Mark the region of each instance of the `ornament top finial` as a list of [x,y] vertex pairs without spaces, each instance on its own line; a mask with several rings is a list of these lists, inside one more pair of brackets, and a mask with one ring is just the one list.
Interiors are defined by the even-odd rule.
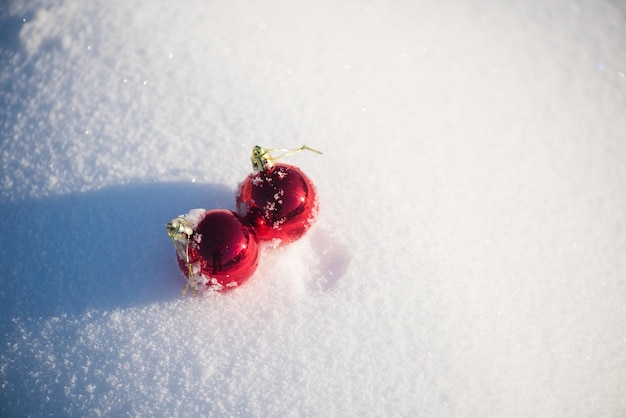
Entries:
[[182,292],[183,295],[185,295],[190,285],[192,286],[194,298],[197,293],[196,285],[193,281],[193,269],[189,255],[189,245],[193,232],[193,228],[188,220],[184,216],[180,216],[167,223],[166,225],[167,232],[173,243],[179,256],[184,262],[187,268],[187,284]]
[[[257,145],[253,149],[251,160],[254,171],[263,172],[270,170],[274,167],[274,161],[280,158],[291,155],[306,150],[314,152],[318,154],[322,154],[322,152],[311,148],[304,145],[296,149],[269,149],[263,148]],[[273,157],[270,153],[273,152],[283,152],[285,153],[275,157]]]
[[193,229],[188,220],[181,216],[174,219],[166,224],[167,233],[173,242],[180,257],[186,262],[188,261],[187,247],[192,234],[193,234]]

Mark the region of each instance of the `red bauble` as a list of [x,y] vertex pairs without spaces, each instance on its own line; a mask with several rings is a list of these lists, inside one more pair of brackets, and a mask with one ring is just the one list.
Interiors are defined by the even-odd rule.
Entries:
[[294,241],[302,236],[316,220],[319,205],[316,188],[308,177],[299,168],[289,165],[276,163],[262,171],[249,175],[240,185],[236,200],[238,214],[247,221],[256,232],[260,240],[277,240],[281,243],[288,243]]
[[207,288],[218,291],[231,289],[245,282],[252,276],[259,262],[259,241],[254,231],[242,221],[240,217],[232,211],[224,210],[195,210],[184,216],[176,218],[167,225],[168,231],[177,249],[179,268],[188,279],[188,285],[192,285],[195,293],[196,286],[204,284]]

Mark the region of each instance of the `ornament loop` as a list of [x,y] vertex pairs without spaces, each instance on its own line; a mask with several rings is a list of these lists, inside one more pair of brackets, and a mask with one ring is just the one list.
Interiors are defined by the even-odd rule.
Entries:
[[[266,172],[274,167],[274,161],[284,157],[298,153],[305,150],[317,153],[321,155],[323,153],[304,145],[296,149],[277,149],[263,148],[257,145],[253,149],[251,160],[254,171],[262,172]],[[282,154],[274,157],[269,153],[274,152],[285,152]]]

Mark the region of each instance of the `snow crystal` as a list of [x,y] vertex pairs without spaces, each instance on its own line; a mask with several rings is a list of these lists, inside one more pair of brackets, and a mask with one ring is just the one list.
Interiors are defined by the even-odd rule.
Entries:
[[251,183],[256,186],[263,186],[263,182],[264,183],[268,181],[271,181],[271,179],[266,177],[264,178],[259,175],[260,176],[256,176],[251,179]]
[[198,209],[193,209],[188,211],[185,215],[180,215],[182,216],[189,222],[191,226],[194,230],[198,227],[199,223],[203,220],[206,214],[206,209],[196,208]]

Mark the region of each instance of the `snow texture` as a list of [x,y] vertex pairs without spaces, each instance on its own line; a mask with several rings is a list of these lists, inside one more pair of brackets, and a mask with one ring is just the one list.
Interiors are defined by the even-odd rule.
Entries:
[[[0,306],[0,416],[458,416],[557,417],[626,416],[626,6],[619,0],[435,1],[138,1],[6,0],[0,5]],[[317,185],[321,203],[318,221],[301,241],[280,248],[264,247],[259,268],[249,282],[230,293],[181,298],[184,282],[163,224],[194,207],[234,209],[237,184],[251,172],[249,156],[255,144],[272,148],[296,148],[305,143],[325,154],[299,153],[284,161],[301,167]]]

